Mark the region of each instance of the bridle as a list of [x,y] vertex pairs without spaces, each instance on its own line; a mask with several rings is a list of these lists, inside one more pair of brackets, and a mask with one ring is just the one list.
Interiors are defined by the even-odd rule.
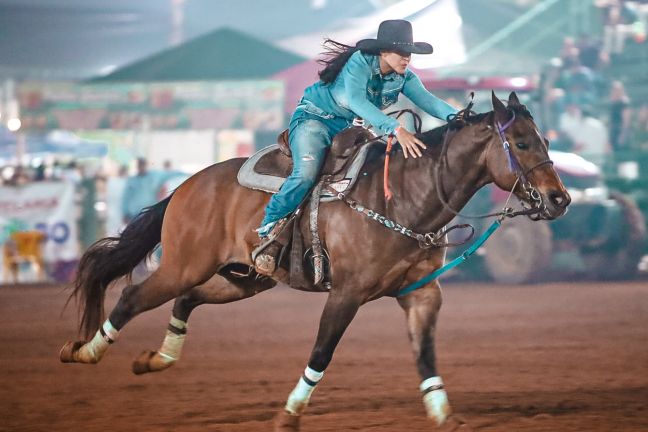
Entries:
[[[516,180],[509,193],[503,209],[498,212],[476,215],[467,215],[453,209],[444,197],[440,173],[445,161],[450,141],[454,134],[448,129],[445,136],[439,162],[435,167],[435,181],[437,185],[437,195],[444,208],[457,216],[469,219],[479,219],[492,217],[509,218],[524,215],[535,221],[548,217],[548,210],[541,195],[528,179],[530,173],[541,166],[554,163],[548,158],[524,170],[516,156],[511,150],[509,141],[506,137],[505,132],[514,122],[516,118],[515,111],[509,110],[511,118],[502,125],[499,121],[496,121],[497,132],[508,161],[509,170],[515,174]],[[523,210],[515,211],[507,206],[519,182],[523,189],[530,207],[526,205],[525,201],[520,200]],[[472,112],[473,101],[465,108],[454,116],[468,117]]]
[[[535,169],[547,164],[553,165],[553,161],[548,158],[537,163],[528,169],[524,170],[513,152],[511,151],[510,144],[505,135],[505,131],[512,125],[516,118],[515,111],[511,110],[512,117],[502,126],[497,120],[498,134],[502,143],[503,148],[507,156],[510,171],[514,172],[517,178],[516,183],[519,181],[531,206],[530,210],[536,210],[525,214],[532,220],[541,220],[548,212],[546,205],[543,200],[541,195],[528,179],[529,174]],[[521,204],[524,209],[525,205],[523,200]],[[509,192],[513,193],[515,186]]]

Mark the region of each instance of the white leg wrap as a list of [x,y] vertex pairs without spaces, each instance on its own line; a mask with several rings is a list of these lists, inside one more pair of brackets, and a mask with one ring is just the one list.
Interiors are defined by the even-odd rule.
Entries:
[[[186,334],[177,334],[168,329],[163,342],[158,354],[165,363],[175,363],[180,357]],[[187,326],[187,323],[171,316],[170,325],[180,330],[186,330]]]
[[172,316],[170,320],[169,324],[181,330],[186,330],[187,327],[187,323]]
[[300,379],[295,387],[290,394],[285,407],[286,411],[294,415],[300,415],[306,408],[317,383],[322,379],[324,372],[318,372],[308,367],[306,367],[304,374]]
[[423,393],[423,401],[428,416],[436,421],[437,425],[443,424],[451,413],[451,410],[441,377],[437,376],[426,379],[420,384],[420,389]]
[[119,333],[112,325],[109,320],[106,320],[101,329],[97,331],[95,335],[91,341],[83,345],[79,350],[78,357],[84,361],[96,362],[101,359],[107,350],[111,343],[115,341]]

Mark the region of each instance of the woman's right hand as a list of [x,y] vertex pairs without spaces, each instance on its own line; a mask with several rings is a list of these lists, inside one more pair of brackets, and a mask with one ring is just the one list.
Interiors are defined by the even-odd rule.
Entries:
[[421,141],[413,134],[407,131],[402,125],[395,130],[395,135],[403,150],[404,156],[406,159],[410,155],[414,158],[422,156],[421,150],[427,149],[426,148],[425,144]]

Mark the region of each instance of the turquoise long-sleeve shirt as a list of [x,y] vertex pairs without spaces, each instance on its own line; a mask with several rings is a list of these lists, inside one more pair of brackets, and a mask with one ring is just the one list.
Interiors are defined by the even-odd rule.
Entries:
[[335,81],[329,84],[319,81],[306,89],[302,102],[314,105],[317,109],[311,112],[324,118],[341,117],[351,121],[356,117],[360,117],[386,134],[392,134],[399,125],[397,120],[384,114],[382,110],[397,102],[399,94],[402,93],[425,112],[439,119],[446,120],[448,115],[457,113],[457,109],[432,94],[425,88],[417,75],[408,69],[403,75],[393,72],[383,76],[380,70],[379,57],[357,51],[349,59]]

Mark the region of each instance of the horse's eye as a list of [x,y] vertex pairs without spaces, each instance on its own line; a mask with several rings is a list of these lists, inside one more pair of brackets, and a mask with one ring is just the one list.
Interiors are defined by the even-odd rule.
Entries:
[[527,150],[529,149],[529,145],[525,143],[521,142],[517,142],[516,145],[517,148],[521,150]]

